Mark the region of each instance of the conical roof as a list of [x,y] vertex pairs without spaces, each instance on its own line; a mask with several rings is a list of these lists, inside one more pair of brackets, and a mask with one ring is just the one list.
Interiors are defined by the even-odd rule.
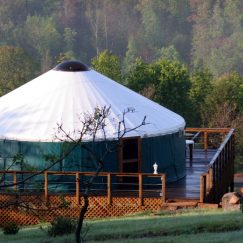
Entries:
[[[142,96],[116,82],[93,70],[89,70],[84,64],[80,65],[69,62],[60,65],[9,93],[0,98],[0,139],[4,139],[24,141],[54,141],[57,130],[57,123],[61,124],[64,130],[71,133],[81,128],[80,119],[84,113],[93,113],[96,107],[111,106],[111,112],[106,128],[106,134],[107,138],[113,138],[117,137],[117,128],[118,122],[121,118],[123,111],[129,109],[134,111],[128,113],[125,117],[127,127],[133,128],[140,124],[146,115],[146,125],[141,127],[137,130],[126,135],[129,136],[155,136],[174,133],[184,128],[185,122],[183,118],[177,114]],[[84,140],[90,139],[87,135]],[[102,134],[99,138],[102,139]]]

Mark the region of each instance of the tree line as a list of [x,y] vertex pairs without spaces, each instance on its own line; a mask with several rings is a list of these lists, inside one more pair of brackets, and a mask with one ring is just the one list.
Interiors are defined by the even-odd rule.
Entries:
[[243,28],[242,19],[243,2],[239,0],[152,0],[41,0],[18,0],[12,1],[0,0],[0,46],[10,45],[22,48],[37,64],[37,72],[43,72],[51,68],[55,63],[65,59],[77,59],[89,64],[92,57],[107,49],[119,57],[125,71],[134,62],[137,57],[141,57],[145,62],[150,62],[160,58],[175,58],[189,66],[190,70],[207,67],[214,76],[219,76],[226,72],[234,70],[242,73],[243,52],[242,41],[242,32]]

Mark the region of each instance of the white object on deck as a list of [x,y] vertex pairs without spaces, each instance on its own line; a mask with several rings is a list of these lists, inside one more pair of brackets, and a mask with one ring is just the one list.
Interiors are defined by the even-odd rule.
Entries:
[[156,161],[153,165],[154,170],[153,174],[158,174],[157,169],[158,171],[158,164],[157,166]]
[[191,162],[193,158],[193,155],[194,141],[192,140],[186,140],[186,147],[190,148],[189,149],[189,156]]
[[192,140],[186,140],[186,145],[189,145],[187,146],[192,145],[194,146],[194,141]]

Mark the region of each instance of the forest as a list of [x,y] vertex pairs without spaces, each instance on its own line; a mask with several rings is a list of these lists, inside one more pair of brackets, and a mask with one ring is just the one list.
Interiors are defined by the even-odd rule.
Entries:
[[238,159],[243,157],[243,152],[243,0],[237,0],[11,0],[0,0],[0,97],[28,81],[45,72],[64,60],[78,60],[87,64],[94,69],[170,109],[178,113],[184,117],[188,126],[199,127],[236,127]]

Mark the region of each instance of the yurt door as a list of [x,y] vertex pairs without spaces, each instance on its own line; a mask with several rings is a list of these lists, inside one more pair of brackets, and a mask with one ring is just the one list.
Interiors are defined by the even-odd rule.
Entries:
[[141,138],[139,137],[130,137],[128,138],[122,138],[120,142],[119,157],[119,162],[120,172],[125,173],[137,173],[141,172]]

